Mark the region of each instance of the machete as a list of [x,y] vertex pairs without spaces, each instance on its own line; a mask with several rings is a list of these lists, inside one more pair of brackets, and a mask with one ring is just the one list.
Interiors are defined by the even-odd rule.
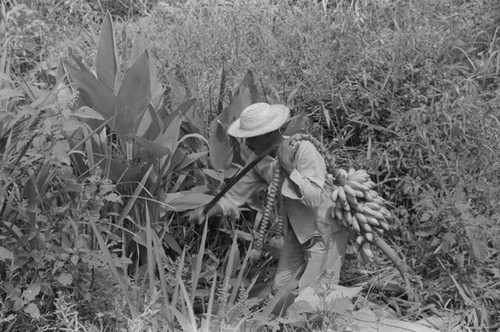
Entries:
[[221,197],[225,195],[229,189],[233,186],[252,168],[260,161],[266,156],[270,154],[274,149],[276,149],[279,144],[274,144],[269,147],[263,152],[250,162],[237,174],[233,177],[229,179],[226,186],[204,207],[203,212],[205,214],[219,201]]

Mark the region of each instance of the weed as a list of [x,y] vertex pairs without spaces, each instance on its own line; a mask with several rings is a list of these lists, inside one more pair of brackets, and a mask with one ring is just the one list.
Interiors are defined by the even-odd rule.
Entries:
[[[336,302],[332,310],[312,311],[280,320],[258,313],[269,311],[266,296],[255,297],[260,283],[270,280],[274,266],[273,251],[264,245],[264,261],[248,267],[248,250],[257,213],[242,211],[244,223],[210,221],[206,228],[187,224],[184,211],[203,204],[224,184],[229,160],[242,162],[226,149],[234,142],[209,140],[213,120],[228,110],[258,100],[287,103],[295,114],[307,114],[307,129],[334,153],[340,167],[366,168],[379,185],[378,190],[393,203],[398,222],[391,230],[393,245],[400,249],[414,273],[411,286],[420,294],[417,302],[376,289],[376,279],[384,280],[388,261],[382,258],[364,268],[348,259],[343,282],[352,286],[363,279],[368,287],[362,294],[392,308],[399,316],[414,320],[453,313],[460,316],[442,330],[493,330],[498,328],[499,272],[495,265],[500,251],[498,222],[500,118],[498,85],[499,59],[498,2],[490,0],[470,1],[351,1],[173,1],[151,2],[28,1],[1,2],[0,41],[3,45],[0,63],[0,327],[5,331],[65,329],[86,331],[123,329],[138,330],[232,330],[279,329],[342,329],[349,304]],[[214,144],[223,148],[216,154]]]

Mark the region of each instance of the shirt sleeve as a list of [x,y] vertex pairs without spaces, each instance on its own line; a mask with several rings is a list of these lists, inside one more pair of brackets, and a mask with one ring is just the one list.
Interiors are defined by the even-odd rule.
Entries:
[[324,197],[324,187],[327,175],[325,162],[323,157],[310,141],[301,141],[296,153],[294,163],[295,168],[284,182],[282,193],[287,197],[298,201],[311,208],[317,208],[322,204]]
[[235,184],[229,190],[220,200],[218,203],[221,207],[224,215],[233,214],[238,213],[238,208],[251,200],[251,198],[254,194],[267,188],[268,184],[271,180],[275,164],[274,158],[266,157],[258,163]]

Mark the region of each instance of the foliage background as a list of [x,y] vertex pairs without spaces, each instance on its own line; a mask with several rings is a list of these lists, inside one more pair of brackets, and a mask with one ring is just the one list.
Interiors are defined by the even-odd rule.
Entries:
[[[371,0],[358,2],[342,1],[136,1],[131,5],[113,1],[2,1],[0,28],[2,50],[0,98],[1,214],[0,260],[2,313],[0,325],[7,330],[78,329],[137,329],[174,320],[167,312],[157,316],[160,295],[123,275],[113,273],[91,225],[98,222],[109,243],[121,246],[122,233],[113,226],[129,198],[96,168],[94,173],[78,173],[68,155],[66,131],[70,112],[75,111],[72,99],[50,103],[44,102],[51,91],[60,92],[58,62],[73,55],[93,70],[101,25],[108,10],[113,18],[118,52],[125,72],[136,32],[142,32],[156,57],[159,81],[166,87],[165,108],[172,110],[189,98],[197,98],[189,120],[207,138],[210,121],[217,115],[218,101],[228,107],[246,72],[251,69],[263,101],[287,103],[296,115],[304,111],[309,115],[308,129],[336,154],[340,167],[366,168],[380,186],[378,191],[394,203],[393,211],[397,217],[390,239],[414,271],[411,281],[418,300],[375,287],[381,284],[401,284],[384,257],[379,257],[376,264],[361,267],[353,257],[348,258],[342,282],[346,285],[365,285],[365,297],[393,311],[396,316],[412,321],[435,315],[460,317],[447,329],[498,330],[500,292],[498,258],[500,247],[500,109],[499,73],[500,69],[500,8],[496,0],[396,1]],[[187,223],[184,214],[173,211],[153,221],[155,231],[164,230],[174,242],[167,245],[168,267],[158,278],[177,287],[160,287],[171,306],[202,305],[192,295],[177,304],[174,300],[181,288],[176,270],[187,284],[187,292],[195,292],[198,271],[207,284],[197,285],[209,291],[213,271],[231,268],[229,252],[238,253],[244,262],[244,249],[235,250],[226,224],[205,231]],[[202,158],[193,166],[171,176],[167,191],[179,191],[213,184],[201,170],[211,166]],[[112,258],[125,266],[130,263],[118,254]],[[213,299],[224,299],[223,283]],[[184,252],[180,260],[174,241]],[[133,301],[137,316],[128,312]],[[272,264],[263,265],[271,277]],[[220,85],[225,67],[226,85]],[[235,275],[223,272],[219,280]],[[126,293],[131,300],[124,306]]]

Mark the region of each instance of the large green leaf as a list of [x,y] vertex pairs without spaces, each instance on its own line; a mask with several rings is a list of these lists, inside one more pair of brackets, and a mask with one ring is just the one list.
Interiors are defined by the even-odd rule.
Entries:
[[158,70],[156,64],[159,60],[157,56],[153,52],[147,51],[150,56],[150,75],[151,97],[151,102],[156,110],[158,109],[164,96],[165,90],[164,86],[161,83],[158,76]]
[[90,107],[100,114],[105,120],[112,119],[109,124],[112,129],[120,135],[125,135],[129,133],[134,123],[134,119],[126,114],[121,114],[117,116],[118,110],[125,110],[124,106],[109,87],[100,82],[90,73],[77,68],[65,61],[64,66],[70,77],[76,89],[79,90],[81,99],[86,106]]
[[131,53],[131,60],[130,58],[131,63],[134,63],[139,57],[143,52],[147,50],[147,42],[142,33],[138,32],[135,36],[133,41]]
[[186,157],[187,154],[179,149],[177,149],[172,155],[170,159],[170,162],[169,167],[165,173],[165,174],[169,174],[170,173],[180,164],[181,164]]
[[134,135],[134,137],[140,145],[141,145],[145,148],[157,158],[161,158],[170,153],[170,149],[162,144],[152,141],[146,139],[138,136]]
[[174,237],[169,233],[165,233],[163,236],[163,241],[166,242],[167,246],[175,251],[180,255],[182,254],[182,250],[181,248]]
[[88,73],[92,73],[91,72],[83,62],[82,58],[78,55],[73,53],[71,47],[68,51],[70,57],[79,68],[80,69]]
[[225,109],[223,111],[218,117],[222,125],[223,125],[227,128],[232,122],[238,118],[243,110],[248,106],[255,103],[260,102],[260,96],[251,71],[248,71],[239,87],[238,88],[230,105]]
[[164,120],[165,128],[168,129],[171,125],[172,121],[173,121],[178,117],[182,117],[186,115],[186,114],[192,107],[195,103],[196,101],[195,97],[184,102],[174,111],[167,116]]
[[298,115],[292,118],[287,125],[285,130],[283,134],[286,136],[291,136],[297,133],[305,131],[304,130],[308,120],[307,115],[304,111]]
[[[183,122],[181,126],[181,133],[184,137],[188,135],[194,134],[202,136],[201,133],[200,129],[189,120]],[[191,149],[195,151],[199,151],[203,149],[204,141],[191,136],[186,140]]]
[[[125,109],[118,110],[119,112],[118,117],[130,117],[133,123],[139,120],[149,104],[151,97],[149,69],[149,57],[147,52],[143,52],[135,62],[127,73],[119,90],[118,95],[118,99],[125,105]],[[129,128],[132,129],[133,125]]]
[[[339,299],[345,300],[349,300],[355,297],[362,291],[362,287],[346,287],[337,285],[331,290],[329,290],[325,301],[319,296],[314,288],[310,286],[302,290],[297,297],[294,304],[290,308],[294,313],[307,312],[314,312],[318,310],[325,310],[329,309],[324,305],[332,303],[332,301]],[[307,307],[303,305],[307,303]],[[338,309],[342,309],[339,305]],[[350,305],[352,306],[352,302]]]
[[101,163],[102,167],[109,172],[105,175],[115,183],[122,183],[139,182],[144,175],[145,171],[144,164],[134,163],[128,163],[108,157],[100,158],[96,155],[93,157],[96,158],[96,164]]
[[172,107],[176,107],[180,105],[185,101],[188,96],[186,90],[181,82],[176,78],[175,77],[175,73],[168,73],[165,75],[168,82],[168,84],[170,91],[170,98]]
[[[187,154],[180,152],[177,150],[173,157],[172,160],[170,168],[167,172],[168,173],[175,170],[182,170],[187,167],[193,163],[197,160],[204,156],[208,153],[208,151],[198,152]],[[174,160],[174,156],[178,159]]]
[[163,144],[168,144],[174,151],[177,147],[177,143],[179,139],[181,126],[183,119],[184,115],[188,112],[197,100],[193,98],[183,103],[173,112],[166,117],[164,121],[165,129],[161,139]]
[[163,131],[163,123],[159,117],[158,114],[152,105],[150,104],[147,110],[136,124],[137,126],[134,131],[136,135],[150,140],[156,140]]
[[245,108],[250,105],[260,101],[260,96],[251,71],[248,71],[235,94],[234,98],[228,107],[224,109],[212,123],[210,127],[211,131],[209,149],[210,147],[210,160],[213,167],[218,170],[226,170],[233,162],[244,165],[244,161],[240,155],[239,150],[239,144],[237,140],[229,136],[226,131],[229,125],[237,119]]
[[132,47],[131,63],[134,63],[140,56],[143,52],[147,52],[150,58],[149,60],[149,64],[151,95],[151,99],[155,109],[158,109],[164,90],[162,85],[158,78],[158,70],[156,66],[156,62],[160,60],[149,50],[147,41],[141,32],[138,32],[135,36]]
[[222,171],[227,169],[231,164],[233,157],[233,151],[230,140],[229,136],[226,131],[224,127],[217,118],[211,123],[210,130],[211,134],[209,138],[210,160],[212,167],[217,170]]
[[162,206],[166,210],[175,211],[179,212],[182,211],[191,210],[205,205],[213,199],[213,196],[194,191],[183,191],[185,192],[168,193],[163,201],[166,204]]
[[98,80],[114,92],[115,92],[115,81],[119,66],[118,62],[118,58],[116,54],[116,45],[112,19],[110,13],[108,12],[102,24],[100,38],[96,58],[96,72]]

